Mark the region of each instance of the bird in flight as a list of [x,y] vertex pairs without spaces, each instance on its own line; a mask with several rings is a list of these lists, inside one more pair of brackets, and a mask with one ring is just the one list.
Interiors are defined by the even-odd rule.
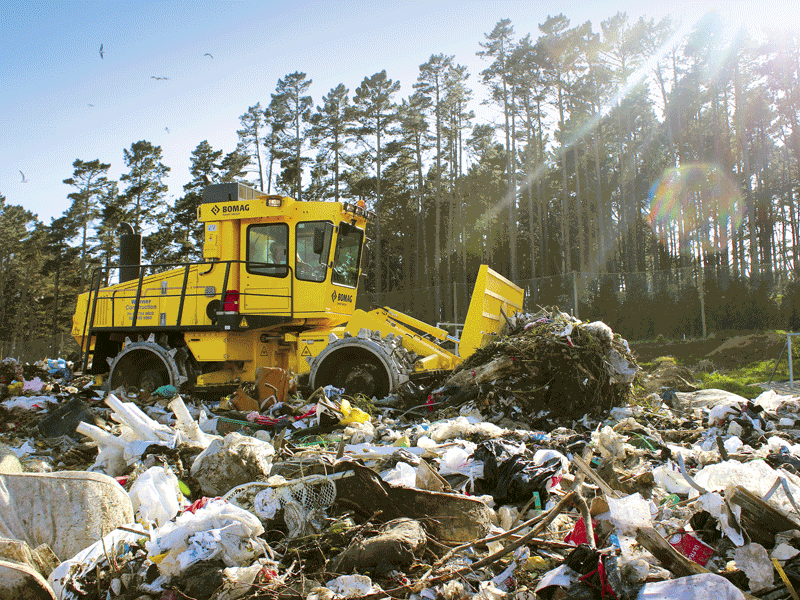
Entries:
[[104,46],[102,42],[99,51],[99,53],[102,60],[104,57]]
[[169,77],[165,77],[151,76],[152,79],[159,80],[167,80],[171,79]]
[[212,55],[209,53],[205,53],[204,56],[208,56],[213,59],[214,58],[213,55]]
[[93,107],[96,105],[90,103],[86,106]]
[[169,135],[170,131],[168,127],[165,127],[165,130]]
[[24,173],[20,170],[19,171],[20,173],[22,178],[21,183],[26,183],[30,180],[27,180]]

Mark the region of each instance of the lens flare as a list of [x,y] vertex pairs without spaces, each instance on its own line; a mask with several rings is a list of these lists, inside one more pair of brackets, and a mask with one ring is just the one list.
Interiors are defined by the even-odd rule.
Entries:
[[649,220],[652,229],[663,243],[678,239],[680,251],[687,251],[699,244],[709,251],[726,244],[730,235],[741,225],[744,213],[744,202],[740,189],[730,175],[716,164],[699,163],[671,169],[665,172],[650,190],[649,200],[650,208]]

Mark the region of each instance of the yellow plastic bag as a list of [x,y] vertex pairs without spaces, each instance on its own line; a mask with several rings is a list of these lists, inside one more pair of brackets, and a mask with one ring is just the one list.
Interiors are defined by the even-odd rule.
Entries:
[[339,411],[344,415],[340,422],[341,425],[347,425],[355,422],[362,423],[370,421],[370,416],[359,408],[351,406],[348,400],[342,399]]

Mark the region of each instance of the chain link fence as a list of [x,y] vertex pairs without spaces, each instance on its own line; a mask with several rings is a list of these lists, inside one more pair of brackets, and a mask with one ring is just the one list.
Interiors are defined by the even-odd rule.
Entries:
[[8,339],[0,339],[0,357],[10,357],[25,362],[32,363],[47,358],[69,358],[80,353],[80,347],[68,332],[61,332],[55,336],[46,338],[34,339],[19,339],[15,341]]
[[[741,276],[734,273],[720,275],[690,267],[660,271],[614,273],[572,272],[564,275],[514,281],[525,291],[524,310],[535,313],[541,307],[556,307],[583,320],[602,320],[629,339],[649,339],[661,335],[672,339],[704,337],[712,331],[735,330],[791,329],[800,327],[800,285],[795,273],[788,271],[771,271],[755,277]],[[473,287],[472,281],[438,285],[439,307],[435,300],[437,291],[435,286],[385,292],[380,294],[359,292],[359,307],[368,310],[375,306],[388,306],[431,324],[439,322],[461,323],[465,320]]]

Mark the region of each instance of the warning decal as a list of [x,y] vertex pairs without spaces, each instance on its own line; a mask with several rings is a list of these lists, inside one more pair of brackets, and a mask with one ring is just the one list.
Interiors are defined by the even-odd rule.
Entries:
[[240,327],[247,327],[248,325],[245,317],[242,317],[240,324]]
[[263,356],[267,356],[267,347],[265,346],[263,346],[260,355]]
[[301,356],[311,356],[311,354],[309,346],[305,346],[301,353]]

